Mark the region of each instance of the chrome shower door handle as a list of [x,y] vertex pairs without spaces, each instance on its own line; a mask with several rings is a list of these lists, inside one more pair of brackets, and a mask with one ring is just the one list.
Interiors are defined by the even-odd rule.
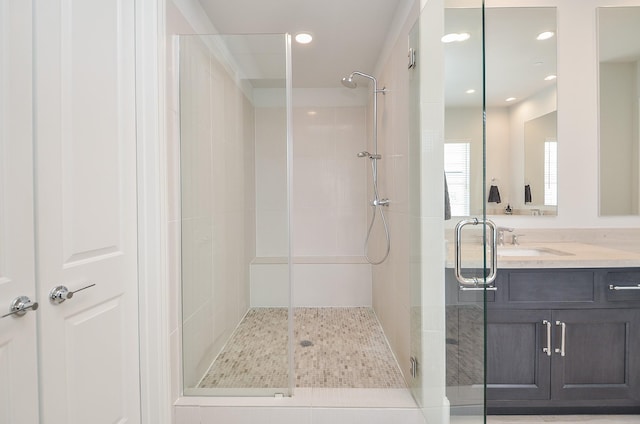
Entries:
[[561,347],[555,349],[555,353],[560,353],[561,356],[564,357],[566,353],[566,323],[560,321],[556,321],[556,326],[561,326]]
[[66,300],[73,298],[73,295],[78,292],[92,287],[97,284],[94,283],[81,288],[74,291],[70,291],[67,287],[63,285],[57,286],[52,289],[49,294],[49,298],[52,303],[56,305],[63,303]]
[[[495,281],[497,274],[497,226],[490,220],[486,220],[481,221],[475,218],[459,221],[455,228],[455,277],[462,286],[473,287],[480,285],[485,286]],[[482,224],[488,226],[491,230],[490,246],[491,252],[491,264],[490,273],[483,280],[476,277],[464,277],[462,274],[462,269],[461,250],[462,252],[461,234],[462,228],[467,225],[477,225]]]
[[542,324],[546,326],[546,347],[545,347],[541,350],[548,355],[546,356],[550,356],[552,355],[551,350],[552,350],[551,343],[551,334],[552,328],[551,330],[552,325],[550,321],[546,320],[542,320]]
[[7,316],[22,317],[30,310],[36,311],[40,305],[36,302],[32,302],[29,297],[25,296],[20,296],[15,298],[12,302],[10,306],[10,312],[6,314],[1,316],[0,318],[9,317]]

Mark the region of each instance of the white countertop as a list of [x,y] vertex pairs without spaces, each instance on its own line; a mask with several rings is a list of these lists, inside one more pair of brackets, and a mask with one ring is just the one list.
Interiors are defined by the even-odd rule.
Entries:
[[[628,267],[640,267],[640,253],[626,251],[583,243],[567,242],[548,242],[544,243],[522,243],[518,246],[506,245],[498,248],[498,269],[539,268],[605,268]],[[482,246],[477,244],[463,245],[462,260],[463,268],[477,268],[482,267]],[[530,249],[549,249],[560,254],[552,254],[529,256],[524,255],[516,256],[500,256],[500,250],[508,250],[517,249],[521,250]],[[454,250],[452,244],[449,243],[446,268],[454,268]],[[488,255],[486,260],[491,261]]]

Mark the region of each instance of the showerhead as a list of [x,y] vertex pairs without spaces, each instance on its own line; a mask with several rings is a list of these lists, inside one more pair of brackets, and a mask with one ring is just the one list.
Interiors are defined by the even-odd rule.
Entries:
[[342,84],[346,87],[352,89],[356,88],[357,86],[356,82],[353,79],[353,74],[350,75],[350,76],[342,78]]
[[371,155],[370,153],[366,151],[362,151],[362,152],[357,153],[357,157],[370,157]]

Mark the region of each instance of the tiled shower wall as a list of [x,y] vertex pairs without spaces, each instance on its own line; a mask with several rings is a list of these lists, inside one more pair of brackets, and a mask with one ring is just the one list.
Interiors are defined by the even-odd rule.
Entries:
[[[366,227],[368,161],[355,156],[366,147],[366,108],[362,106],[296,106],[293,110],[293,130],[292,241],[294,300],[295,306],[371,306],[371,279],[370,266],[361,258]],[[256,156],[261,159],[257,162],[257,260],[252,266],[251,306],[286,306],[288,298],[286,254],[287,256],[286,150],[284,129],[279,124],[285,112],[283,107],[257,107],[256,112]],[[329,98],[333,90],[327,90]]]
[[200,37],[182,37],[181,42],[181,130],[181,188],[182,302],[184,381],[187,386],[195,386],[249,307],[249,265],[255,256],[255,170],[254,107],[222,64],[215,59]]
[[[295,107],[293,114],[293,234],[293,256],[304,256],[325,257],[362,255],[362,246],[366,223],[363,217],[367,208],[366,181],[369,162],[356,157],[356,153],[366,148],[366,108],[362,107]],[[286,209],[286,146],[283,142],[286,136],[281,124],[284,108],[256,108],[256,152],[260,160],[257,164],[257,196],[258,200],[257,235],[257,257],[287,256]]]

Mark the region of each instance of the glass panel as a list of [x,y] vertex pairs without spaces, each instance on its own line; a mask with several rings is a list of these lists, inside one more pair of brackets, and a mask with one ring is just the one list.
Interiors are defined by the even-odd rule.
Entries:
[[[412,391],[428,422],[484,423],[484,294],[485,258],[483,225],[477,225],[464,236],[465,276],[477,276],[479,291],[462,291],[454,275],[454,243],[451,198],[455,196],[455,209],[475,215],[481,224],[484,219],[484,133],[482,36],[482,1],[469,2],[476,8],[448,8],[448,1],[428,1],[421,13],[419,20],[409,35],[409,46],[416,51],[416,66],[410,70],[410,165],[411,273],[412,300],[411,321],[411,353],[418,363],[418,378],[412,380]],[[472,136],[459,137],[453,130],[462,124],[473,129]],[[450,113],[454,107],[462,112],[455,116]],[[473,201],[480,206],[472,209]]]
[[[485,226],[487,196],[499,195],[495,189],[487,191],[485,164],[486,139],[485,104],[483,3],[479,1],[464,2],[465,7],[457,7],[461,2],[445,1],[443,38],[445,81],[444,96],[444,148],[443,155],[445,166],[445,203],[444,232],[447,243],[445,266],[445,383],[451,423],[483,423],[485,419],[485,383],[484,379],[485,359],[485,277],[492,265],[486,247],[491,239],[490,231]],[[460,216],[475,218],[468,225],[461,226]],[[456,277],[455,264],[460,264],[461,283]],[[454,227],[459,228],[460,237],[456,236]],[[460,249],[455,248],[459,240]]]
[[[181,36],[179,40],[180,55],[179,84],[180,93],[182,281],[182,349],[184,395],[266,396],[291,393],[292,369],[290,358],[292,325],[290,303],[289,166],[290,143],[288,126],[290,82],[289,37],[284,35],[218,35],[214,36]],[[261,290],[270,292],[270,305],[257,304],[250,294]]]

